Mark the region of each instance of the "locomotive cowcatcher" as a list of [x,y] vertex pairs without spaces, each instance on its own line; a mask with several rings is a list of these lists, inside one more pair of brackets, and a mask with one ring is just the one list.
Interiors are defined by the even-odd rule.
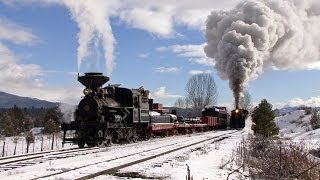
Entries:
[[[124,140],[129,141],[136,141],[139,137],[138,135],[146,137],[147,135],[147,127],[150,120],[149,113],[149,101],[153,101],[148,99],[149,92],[141,87],[138,89],[130,89],[119,87],[119,85],[110,85],[102,88],[102,85],[109,81],[109,77],[103,76],[102,73],[85,73],[85,76],[78,76],[78,81],[82,83],[85,87],[83,91],[84,95],[85,95],[79,103],[75,113],[75,119],[69,123],[62,123],[61,127],[64,133],[63,139],[63,143],[68,142],[76,143],[81,149],[86,143],[89,147],[96,146],[101,146],[108,145],[113,142]],[[73,137],[66,137],[67,131],[73,131]]]

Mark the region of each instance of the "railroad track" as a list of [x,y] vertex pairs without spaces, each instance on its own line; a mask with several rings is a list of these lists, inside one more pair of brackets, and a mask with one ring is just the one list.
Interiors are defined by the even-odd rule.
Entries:
[[[190,147],[201,144],[202,143],[209,142],[211,143],[221,141],[225,139],[230,137],[230,135],[240,131],[233,131],[231,132],[222,134],[200,140],[195,141],[194,139],[189,141],[185,141],[184,143],[178,142],[174,143],[164,146],[153,148],[146,150],[129,154],[119,157],[111,158],[104,160],[87,164],[73,168],[66,169],[62,169],[55,171],[51,169],[52,173],[42,176],[38,176],[33,179],[78,179],[80,180],[92,178],[102,175],[107,174],[112,174],[116,172],[121,169],[137,164],[171,153]],[[97,170],[92,174],[92,169]]]
[[[4,157],[0,157],[0,172],[2,172],[10,170],[27,166],[29,166],[46,162],[46,161],[60,159],[71,157],[93,153],[97,153],[102,152],[107,150],[105,149],[96,147],[92,147],[92,148],[87,147],[82,149],[76,148],[63,149],[54,151],[53,150],[35,153],[31,153],[19,155]],[[165,139],[161,140],[157,140],[160,141],[165,141]]]
[[49,160],[59,159],[71,157],[78,155],[83,155],[91,153],[97,153],[102,151],[99,148],[95,147],[93,148],[86,148],[82,149],[76,148],[65,149],[56,151],[48,151],[36,153],[13,156],[12,156],[0,158],[0,172],[1,172],[18,168],[32,165],[42,163]]

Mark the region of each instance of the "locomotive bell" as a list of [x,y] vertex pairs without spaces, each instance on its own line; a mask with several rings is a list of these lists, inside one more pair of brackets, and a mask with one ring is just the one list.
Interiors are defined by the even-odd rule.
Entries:
[[85,87],[94,91],[96,91],[98,87],[100,87],[104,84],[109,81],[110,78],[106,76],[105,77],[102,73],[94,72],[88,72],[87,74],[86,72],[84,76],[78,76],[78,81],[84,85]]

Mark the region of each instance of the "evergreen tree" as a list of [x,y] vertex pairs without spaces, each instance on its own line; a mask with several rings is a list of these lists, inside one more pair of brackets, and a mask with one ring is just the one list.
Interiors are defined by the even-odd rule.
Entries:
[[31,117],[25,113],[22,109],[16,106],[14,106],[14,107],[10,109],[2,115],[0,123],[1,133],[6,136],[13,136],[20,135],[21,133],[30,131],[33,125],[33,121]]
[[317,115],[317,111],[313,110],[312,113],[310,123],[313,129],[317,129],[320,128],[320,118],[318,114]]
[[6,113],[3,114],[0,119],[0,124],[1,134],[7,137],[10,136],[14,136],[19,134],[16,129],[14,119],[11,119],[13,118],[9,115],[10,114],[6,112]]
[[275,115],[274,111],[272,111],[272,106],[271,104],[266,101],[268,100],[263,99],[260,104],[256,107],[255,107],[253,112],[252,115],[252,120],[254,124],[252,125],[252,129],[256,135],[257,134],[262,135],[262,136],[267,137],[271,136],[276,135],[279,133],[279,129],[276,125],[274,121]]
[[51,108],[50,110],[49,108],[44,117],[44,132],[46,133],[50,133],[59,132],[60,130],[60,123],[62,118],[62,114],[56,109],[58,108]]

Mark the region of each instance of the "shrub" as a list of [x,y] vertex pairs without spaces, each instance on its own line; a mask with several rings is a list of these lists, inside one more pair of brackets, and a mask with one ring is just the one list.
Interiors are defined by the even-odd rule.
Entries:
[[241,146],[240,150],[237,151],[238,165],[242,166],[246,166],[248,168],[249,176],[252,179],[311,179],[319,179],[320,177],[319,173],[320,169],[319,165],[319,161],[312,156],[310,156],[309,152],[305,147],[305,143],[296,143],[292,141],[287,140],[285,141],[273,138],[266,138],[262,136],[252,137],[246,141],[242,143],[246,144]]
[[320,118],[316,111],[314,110],[312,113],[310,122],[311,126],[313,129],[317,129],[320,128]]

